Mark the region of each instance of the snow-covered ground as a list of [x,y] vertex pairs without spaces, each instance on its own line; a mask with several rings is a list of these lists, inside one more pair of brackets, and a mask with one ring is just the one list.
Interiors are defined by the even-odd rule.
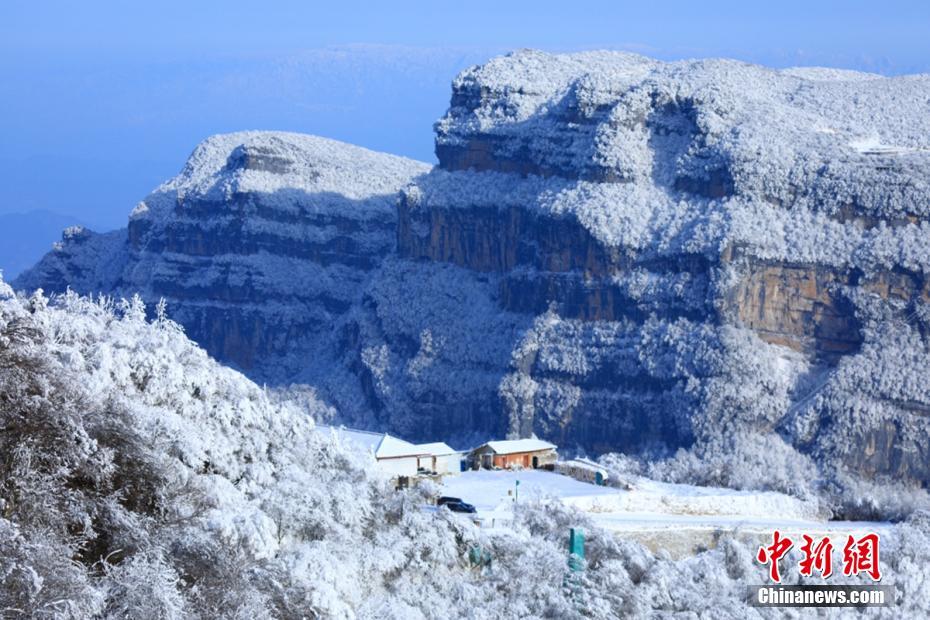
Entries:
[[739,491],[730,489],[663,483],[644,478],[635,478],[631,491],[598,486],[559,474],[541,470],[507,471],[478,470],[444,478],[442,494],[458,497],[475,506],[484,525],[503,528],[511,518],[514,502],[531,500],[560,501],[587,513],[599,526],[637,540],[654,549],[664,549],[674,556],[690,553],[699,548],[713,546],[721,533],[732,532],[757,537],[771,536],[773,530],[778,529],[787,535],[840,533],[859,533],[883,530],[890,526],[882,523],[825,521],[818,513],[815,505],[783,494],[772,492]]

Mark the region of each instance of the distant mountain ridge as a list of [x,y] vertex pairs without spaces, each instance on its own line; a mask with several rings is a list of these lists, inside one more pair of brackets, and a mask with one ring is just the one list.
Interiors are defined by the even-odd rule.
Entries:
[[249,132],[212,137],[197,148],[182,172],[139,204],[124,231],[106,236],[74,235],[14,283],[17,288],[141,293],[147,299],[167,298],[171,315],[211,354],[273,384],[309,383],[349,421],[392,430],[412,439],[451,439],[474,435],[531,435],[598,452],[703,447],[751,456],[749,446],[776,446],[867,477],[886,475],[926,483],[930,480],[930,392],[923,379],[930,367],[926,336],[930,321],[930,115],[926,115],[930,76],[891,78],[825,70],[779,71],[725,60],[663,63],[632,54],[605,52],[559,55],[523,50],[467,70],[455,78],[449,112],[436,123],[437,167],[296,134]]

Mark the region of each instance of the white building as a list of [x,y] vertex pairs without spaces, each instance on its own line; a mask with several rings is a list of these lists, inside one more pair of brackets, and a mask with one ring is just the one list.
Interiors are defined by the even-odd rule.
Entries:
[[440,474],[460,472],[461,454],[442,442],[438,442],[416,445],[385,433],[379,433],[322,425],[316,425],[319,431],[337,433],[343,439],[351,442],[372,454],[380,470],[392,476],[416,476],[421,470]]
[[420,457],[428,457],[432,455],[424,452],[411,443],[385,433],[378,433],[366,431],[321,425],[317,425],[317,429],[323,432],[331,432],[365,450],[373,455],[379,469],[392,476],[416,476]]
[[419,444],[415,448],[422,450],[430,456],[419,457],[419,467],[427,471],[431,471],[438,474],[457,473],[461,471],[462,453],[455,450],[443,442],[433,442],[435,443]]

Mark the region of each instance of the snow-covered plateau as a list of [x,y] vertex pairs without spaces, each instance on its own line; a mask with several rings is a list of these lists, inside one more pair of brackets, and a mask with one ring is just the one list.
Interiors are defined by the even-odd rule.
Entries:
[[[883,76],[814,68],[778,70],[727,60],[663,62],[617,51],[557,55],[525,49],[468,69],[453,80],[449,111],[435,124],[437,167],[309,135],[253,131],[213,136],[196,147],[182,171],[134,206],[126,229],[100,234],[75,226],[39,263],[16,279],[3,307],[29,328],[0,342],[3,353],[36,360],[34,388],[18,392],[17,366],[0,368],[21,409],[42,416],[58,389],[76,404],[65,424],[25,425],[18,434],[50,432],[76,454],[64,463],[44,438],[18,461],[53,517],[28,516],[12,481],[0,507],[10,557],[42,558],[74,572],[74,597],[47,598],[53,566],[0,564],[20,576],[13,606],[68,602],[109,613],[130,578],[164,585],[166,609],[210,617],[211,610],[274,609],[268,615],[376,616],[429,617],[450,604],[449,616],[571,616],[586,608],[594,617],[710,609],[721,596],[737,618],[766,613],[744,607],[740,585],[757,576],[745,521],[776,513],[806,523],[881,522],[891,547],[888,570],[908,593],[903,610],[926,611],[925,573],[930,439],[930,76]],[[639,489],[607,499],[531,502],[514,512],[511,527],[484,531],[442,511],[423,513],[423,490],[394,494],[341,449],[306,434],[315,421],[391,432],[406,439],[469,448],[486,440],[535,436],[596,460],[614,477],[646,480]],[[668,513],[722,535],[674,561],[653,538],[646,549],[626,536]],[[583,606],[560,589],[565,530],[572,523],[597,532]],[[464,560],[472,544],[494,549],[494,572],[475,570]],[[683,582],[695,591],[674,600],[664,589]],[[140,544],[121,534],[138,526],[152,530]],[[243,586],[230,595],[216,570]],[[94,564],[114,552],[136,561]],[[190,480],[208,499],[186,500]]]

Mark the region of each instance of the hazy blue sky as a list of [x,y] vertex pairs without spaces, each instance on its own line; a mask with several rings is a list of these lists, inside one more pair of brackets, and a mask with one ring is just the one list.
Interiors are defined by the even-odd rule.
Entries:
[[776,66],[821,64],[893,74],[930,71],[930,9],[926,2],[712,2],[515,2],[401,3],[233,1],[85,2],[3,0],[0,6],[0,185],[0,214],[45,209],[71,215],[102,229],[122,226],[133,205],[162,180],[176,173],[195,144],[210,133],[243,129],[279,129],[314,133],[432,161],[432,123],[445,111],[451,78],[462,68],[513,48],[534,47],[555,51],[603,48],[628,49],[664,59],[725,56]]

